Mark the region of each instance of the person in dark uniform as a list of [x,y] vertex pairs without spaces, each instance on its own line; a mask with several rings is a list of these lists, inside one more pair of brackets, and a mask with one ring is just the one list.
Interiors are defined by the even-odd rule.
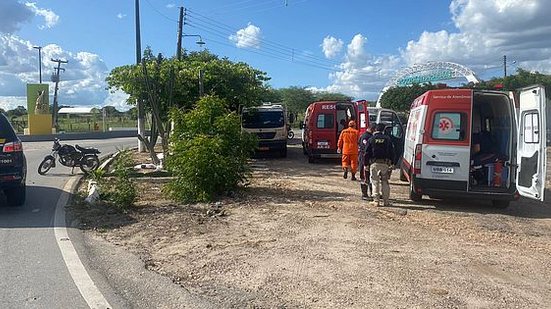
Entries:
[[370,175],[369,164],[364,164],[364,159],[367,147],[368,141],[373,135],[373,133],[375,130],[375,124],[370,125],[372,126],[367,127],[366,131],[361,135],[358,142],[360,154],[359,155],[359,163],[360,181],[360,185],[362,197],[363,200],[372,200],[372,187],[370,179]]
[[380,206],[381,197],[382,197],[384,206],[391,206],[390,201],[389,203],[390,190],[389,180],[392,168],[392,161],[395,155],[393,143],[389,136],[384,134],[385,125],[381,123],[376,125],[376,129],[372,137],[368,141],[364,159],[364,167],[369,163],[371,182],[374,190],[373,195],[374,200],[372,203],[376,206]]

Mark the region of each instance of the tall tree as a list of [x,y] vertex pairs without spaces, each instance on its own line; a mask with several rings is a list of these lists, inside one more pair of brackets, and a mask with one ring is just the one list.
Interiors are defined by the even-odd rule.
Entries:
[[388,89],[381,97],[381,107],[392,109],[399,112],[409,112],[411,104],[413,100],[428,90],[434,89],[437,87],[431,83],[422,85],[416,84],[410,86],[396,87]]
[[[225,58],[221,58],[207,51],[185,53],[180,61],[174,58],[168,59],[161,57],[154,58],[151,51],[147,51],[144,60],[151,75],[151,81],[159,91],[158,95],[161,109],[163,115],[168,115],[170,101],[177,108],[191,109],[200,97],[199,86],[200,71],[202,70],[204,95],[215,95],[227,101],[231,110],[238,110],[240,106],[247,106],[258,105],[262,100],[262,96],[266,94],[268,88],[265,83],[269,80],[265,72],[257,70],[242,62],[235,63]],[[136,65],[127,65],[113,69],[106,80],[111,90],[119,89],[130,95],[128,103],[133,105],[136,99],[147,96],[147,91],[143,81],[143,69]]]
[[14,109],[10,110],[9,109],[6,113],[9,118],[22,116],[27,115],[27,111],[25,107],[23,106],[18,106]]

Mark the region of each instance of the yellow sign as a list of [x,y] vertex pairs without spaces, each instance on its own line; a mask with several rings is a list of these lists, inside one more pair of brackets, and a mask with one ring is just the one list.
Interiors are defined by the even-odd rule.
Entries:
[[25,134],[34,135],[41,135],[52,134],[52,116],[49,107],[49,89],[48,84],[27,84],[27,100],[28,122],[28,128],[25,129]]

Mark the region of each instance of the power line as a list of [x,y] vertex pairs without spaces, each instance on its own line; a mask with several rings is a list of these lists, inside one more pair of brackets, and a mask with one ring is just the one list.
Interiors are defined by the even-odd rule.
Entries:
[[[279,59],[285,60],[291,62],[295,62],[309,65],[315,67],[333,71],[335,69],[329,66],[325,63],[322,63],[306,59],[301,58],[301,55],[294,54],[291,52],[282,52],[281,50],[273,48],[265,48],[260,50],[255,51],[255,53],[263,53],[266,55],[270,55]],[[209,33],[220,38],[227,40],[228,36],[224,34],[209,27],[199,26],[193,23],[188,23],[189,26]],[[227,44],[233,47],[238,48],[236,45]]]
[[152,9],[157,13],[166,19],[173,22],[178,23],[178,21],[177,20],[170,17],[166,15],[157,9],[149,0],[145,0]]
[[246,10],[248,9],[257,7],[276,2],[280,2],[283,0],[266,0],[264,1],[253,1],[254,3],[242,6],[236,6],[232,7],[229,5],[224,8],[224,7],[220,8],[216,8],[210,11],[213,12],[224,11],[224,14],[227,14],[228,12],[240,10]]
[[[291,47],[272,41],[259,38],[244,33],[240,35],[257,40],[263,44],[268,46],[272,49],[277,49],[277,50],[285,53],[290,56],[296,55],[297,57],[308,58],[307,60],[319,63],[323,63],[325,65],[339,65],[339,62],[310,55],[303,51],[299,51],[301,52],[296,54],[297,50]],[[237,30],[228,25],[227,25],[198,13],[188,9],[189,15],[197,24],[207,27],[211,28],[213,27],[221,29],[220,32],[224,31],[224,34],[231,35],[235,34]]]

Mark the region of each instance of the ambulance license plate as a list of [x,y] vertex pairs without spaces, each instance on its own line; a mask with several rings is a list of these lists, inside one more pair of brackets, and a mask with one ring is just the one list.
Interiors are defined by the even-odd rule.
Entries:
[[433,173],[448,174],[453,174],[454,172],[454,168],[452,167],[444,167],[434,166],[432,167],[432,171]]

